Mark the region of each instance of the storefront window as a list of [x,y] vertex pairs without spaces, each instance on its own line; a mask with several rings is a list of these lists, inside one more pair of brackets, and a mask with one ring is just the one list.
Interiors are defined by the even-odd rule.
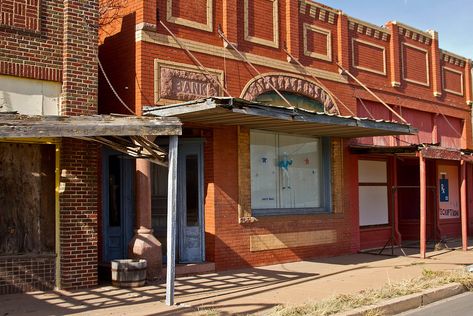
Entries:
[[303,213],[325,211],[329,210],[329,193],[330,189],[329,164],[330,156],[324,155],[324,143],[322,138],[316,138],[254,130],[250,131],[251,178],[251,203],[254,215],[269,215]]

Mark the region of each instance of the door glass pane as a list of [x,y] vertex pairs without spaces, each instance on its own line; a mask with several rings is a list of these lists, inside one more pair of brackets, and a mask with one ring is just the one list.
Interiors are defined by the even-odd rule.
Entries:
[[186,171],[185,175],[186,179],[186,222],[188,227],[193,226],[199,226],[199,187],[198,164],[198,157],[196,154],[186,155]]
[[109,226],[114,227],[120,226],[121,220],[121,214],[120,185],[121,187],[120,178],[120,159],[116,156],[110,156],[109,159],[109,213]]

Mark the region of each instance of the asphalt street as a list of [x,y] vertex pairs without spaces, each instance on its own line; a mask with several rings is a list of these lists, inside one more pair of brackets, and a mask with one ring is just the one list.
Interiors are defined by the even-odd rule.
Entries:
[[417,309],[402,313],[401,316],[433,316],[431,315],[440,316],[467,316],[473,315],[473,292],[466,292],[466,293],[442,300]]

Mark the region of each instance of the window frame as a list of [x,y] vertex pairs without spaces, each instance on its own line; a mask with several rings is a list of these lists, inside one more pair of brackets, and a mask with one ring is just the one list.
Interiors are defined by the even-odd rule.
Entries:
[[[331,155],[332,149],[331,142],[331,138],[322,136],[318,137],[297,134],[293,134],[278,132],[255,129],[249,129],[250,139],[252,132],[258,132],[271,133],[277,135],[288,135],[319,139],[321,144],[320,166],[321,170],[321,207],[308,207],[286,208],[254,208],[251,204],[252,189],[251,188],[251,172],[249,173],[250,179],[250,207],[252,216],[257,217],[269,216],[292,215],[303,215],[326,214],[332,213],[332,166]],[[250,159],[249,167],[251,171],[251,140],[250,141],[249,155]]]

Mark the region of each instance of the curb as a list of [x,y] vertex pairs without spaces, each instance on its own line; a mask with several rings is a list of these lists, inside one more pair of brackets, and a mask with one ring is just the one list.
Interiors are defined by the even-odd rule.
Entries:
[[338,316],[363,316],[371,312],[378,312],[382,315],[394,315],[409,310],[424,306],[440,300],[466,292],[467,290],[464,286],[459,283],[452,283],[436,288],[425,290],[421,292],[395,298],[380,302],[376,304],[358,308],[353,310],[336,314]]

